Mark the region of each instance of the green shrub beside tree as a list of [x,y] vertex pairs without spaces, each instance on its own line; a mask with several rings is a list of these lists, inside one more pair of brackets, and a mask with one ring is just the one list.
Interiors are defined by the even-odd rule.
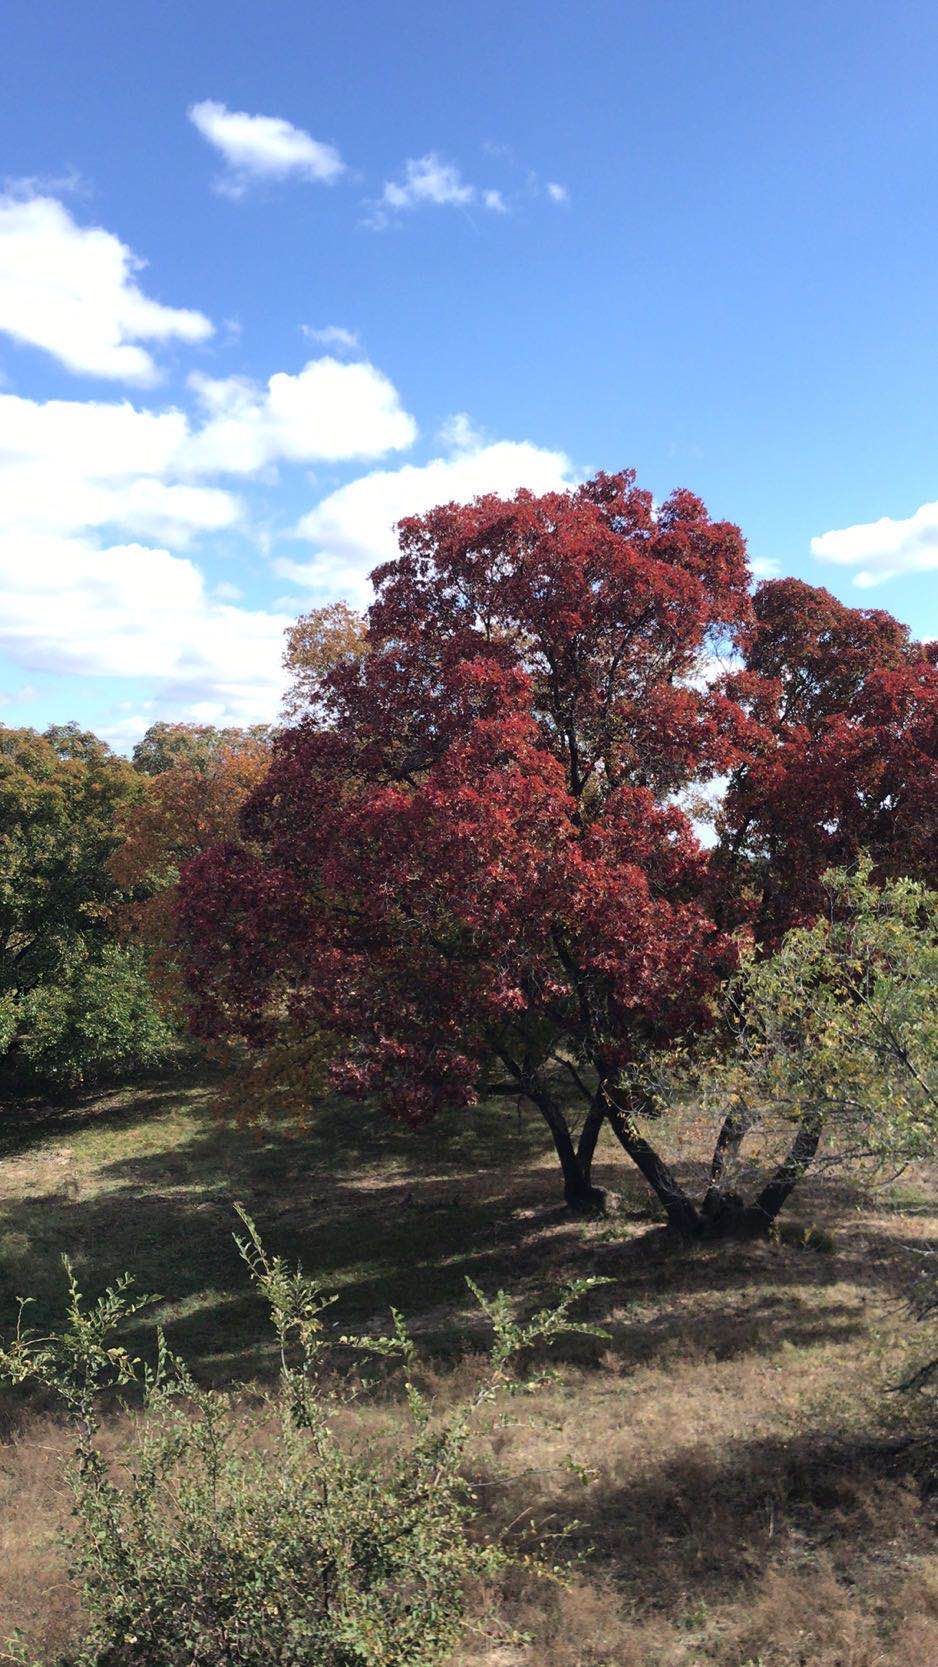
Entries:
[[[875,886],[869,858],[850,870],[830,870],[824,877],[826,905],[812,925],[792,928],[772,956],[750,955],[722,998],[723,1031],[695,1060],[690,1090],[699,1104],[726,1108],[702,1210],[713,1221],[735,1216],[756,1226],[772,1221],[813,1162],[825,1138],[836,1156],[898,1165],[933,1155],[938,1141],[938,1005],[938,895],[919,882],[903,878]],[[741,1149],[748,1133],[774,1119],[791,1129],[789,1151],[749,1207],[735,1190]]]

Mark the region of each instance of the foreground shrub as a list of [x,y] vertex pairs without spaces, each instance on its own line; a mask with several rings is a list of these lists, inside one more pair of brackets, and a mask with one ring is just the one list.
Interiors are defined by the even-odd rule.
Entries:
[[[494,1571],[506,1558],[501,1546],[468,1537],[474,1499],[459,1469],[473,1412],[505,1382],[519,1353],[562,1332],[602,1333],[569,1315],[576,1298],[603,1281],[581,1280],[566,1287],[556,1304],[520,1326],[504,1293],[490,1301],[475,1291],[495,1332],[488,1372],[475,1398],[441,1417],[415,1383],[415,1348],[398,1314],[389,1337],[338,1337],[338,1344],[398,1361],[404,1370],[410,1432],[404,1446],[386,1458],[341,1443],[330,1424],[337,1402],[326,1393],[320,1367],[331,1338],[322,1318],[331,1301],[311,1279],[267,1254],[249,1218],[242,1214],[247,1236],[237,1241],[255,1284],[268,1302],[281,1360],[272,1437],[267,1448],[247,1448],[231,1397],[200,1389],[159,1333],[155,1367],[145,1365],[114,1339],[150,1300],[132,1295],[129,1277],[86,1306],[70,1269],[67,1326],[61,1337],[36,1337],[21,1327],[0,1358],[0,1375],[18,1383],[33,1381],[58,1395],[75,1433],[74,1454],[67,1473],[73,1500],[73,1525],[67,1538],[88,1628],[61,1667],[235,1667],[426,1667],[447,1657],[462,1628],[467,1579]],[[114,1479],[101,1452],[98,1409],[102,1395],[141,1382],[145,1407],[122,1479]]]

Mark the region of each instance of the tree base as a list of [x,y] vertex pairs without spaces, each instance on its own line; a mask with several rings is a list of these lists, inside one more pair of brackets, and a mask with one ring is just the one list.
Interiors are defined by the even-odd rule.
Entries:
[[699,1234],[701,1238],[718,1240],[725,1239],[749,1240],[766,1237],[772,1225],[771,1219],[755,1205],[747,1205],[739,1194],[732,1193],[707,1194],[701,1206]]
[[568,1208],[572,1213],[582,1216],[604,1216],[607,1212],[607,1195],[603,1189],[589,1185],[576,1187],[570,1186],[565,1187],[565,1201]]

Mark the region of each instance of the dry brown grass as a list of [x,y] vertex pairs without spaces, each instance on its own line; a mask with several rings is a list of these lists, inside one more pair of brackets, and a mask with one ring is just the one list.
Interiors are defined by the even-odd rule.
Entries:
[[[590,1300],[611,1333],[609,1344],[575,1343],[560,1351],[535,1392],[501,1398],[478,1432],[471,1459],[483,1523],[522,1549],[562,1529],[566,1578],[556,1585],[521,1569],[474,1601],[475,1628],[457,1658],[460,1667],[916,1667],[938,1660],[938,1576],[920,1441],[910,1440],[909,1409],[890,1391],[918,1343],[901,1305],[914,1246],[936,1230],[934,1203],[923,1176],[904,1177],[901,1188],[867,1195],[841,1177],[807,1191],[783,1243],[679,1248],[650,1220],[644,1199],[614,1151],[604,1152],[604,1183],[624,1189],[625,1207],[607,1223],[574,1224],[556,1206],[555,1178],[528,1129],[515,1129],[508,1165],[497,1159],[489,1125],[455,1126],[428,1143],[352,1120],[329,1130],[329,1166],[315,1130],[298,1142],[222,1129],[209,1118],[207,1091],[170,1086],[41,1118],[31,1132],[11,1130],[0,1176],[0,1303],[11,1318],[13,1288],[39,1290],[41,1318],[53,1311],[58,1251],[73,1250],[89,1289],[128,1265],[163,1294],[170,1335],[207,1379],[263,1377],[270,1361],[257,1346],[258,1320],[230,1244],[230,1200],[244,1198],[271,1244],[299,1255],[342,1295],[340,1320],[374,1320],[391,1300],[411,1314],[436,1360],[430,1376],[448,1402],[478,1376],[478,1334],[463,1275],[543,1300],[560,1278],[591,1270],[613,1280]],[[0,1471],[0,1633],[23,1626],[40,1661],[52,1664],[77,1623],[56,1534],[66,1508],[59,1471],[66,1439],[46,1412],[7,1401]],[[393,1441],[398,1403],[387,1394],[357,1411],[360,1438]],[[116,1456],[126,1439],[128,1414],[114,1413],[106,1437]],[[825,1233],[804,1241],[812,1222]]]

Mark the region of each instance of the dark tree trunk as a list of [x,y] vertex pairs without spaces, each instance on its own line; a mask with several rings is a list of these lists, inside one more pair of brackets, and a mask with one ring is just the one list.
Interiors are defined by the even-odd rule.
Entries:
[[640,1132],[630,1111],[617,1103],[607,1082],[600,1085],[606,1115],[613,1130],[622,1145],[662,1203],[669,1225],[686,1236],[695,1235],[700,1232],[701,1222],[697,1209],[672,1172]]
[[584,1169],[574,1145],[566,1119],[559,1105],[550,1092],[541,1085],[529,1085],[526,1092],[543,1116],[550,1130],[563,1172],[565,1200],[570,1208],[578,1213],[601,1214],[605,1208],[605,1195],[602,1190],[591,1185],[588,1166]]
[[598,1090],[592,1100],[580,1133],[577,1149],[577,1157],[587,1181],[590,1180],[592,1163],[600,1131],[606,1116],[606,1109]]
[[725,1117],[718,1134],[713,1153],[707,1190],[701,1205],[701,1212],[711,1229],[720,1226],[729,1226],[731,1221],[739,1217],[744,1208],[743,1198],[730,1184],[733,1169],[744,1137],[749,1126],[749,1120],[739,1111],[730,1111]]
[[820,1112],[813,1111],[806,1114],[801,1120],[788,1154],[757,1198],[752,1212],[768,1226],[773,1223],[792,1191],[810,1167],[816,1153],[823,1129],[823,1118]]

